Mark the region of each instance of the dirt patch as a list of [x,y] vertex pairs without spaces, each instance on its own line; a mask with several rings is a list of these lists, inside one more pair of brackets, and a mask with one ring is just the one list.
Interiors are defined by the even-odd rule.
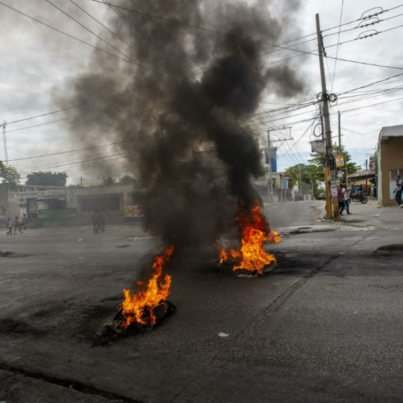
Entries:
[[387,245],[384,245],[380,247],[379,246],[375,252],[375,254],[383,255],[402,254],[403,254],[403,244],[391,244]]
[[4,257],[19,258],[28,256],[28,255],[13,253],[15,252],[5,251],[0,251],[0,257]]
[[10,318],[4,318],[0,320],[0,333],[5,335],[10,334],[20,336],[30,336],[39,337],[43,336],[47,334],[47,332],[34,327],[24,322],[20,321]]

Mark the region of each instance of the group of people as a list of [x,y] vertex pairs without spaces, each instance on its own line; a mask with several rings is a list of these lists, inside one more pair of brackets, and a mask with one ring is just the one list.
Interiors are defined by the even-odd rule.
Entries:
[[351,194],[357,194],[361,192],[362,192],[368,196],[372,196],[376,198],[377,196],[377,188],[375,180],[372,184],[371,182],[368,186],[366,184],[354,185],[351,186],[350,191]]
[[24,234],[22,230],[27,228],[28,219],[25,213],[22,220],[20,220],[18,216],[16,216],[14,222],[8,217],[7,222],[6,220],[7,235],[13,235],[13,227],[14,229],[14,234],[15,236],[18,230],[20,234]]
[[349,196],[346,184],[339,184],[338,189],[337,187],[339,206],[339,214],[343,216],[343,211],[346,210],[348,215],[353,214],[350,212],[349,205]]
[[105,230],[105,214],[104,212],[99,210],[95,210],[92,215],[92,220],[94,233],[98,233],[99,231],[104,232]]

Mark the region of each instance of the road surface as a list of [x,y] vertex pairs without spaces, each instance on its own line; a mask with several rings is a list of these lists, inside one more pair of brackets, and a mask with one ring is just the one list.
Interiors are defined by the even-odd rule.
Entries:
[[142,276],[142,268],[149,267],[153,256],[164,248],[159,240],[148,236],[137,228],[120,226],[108,227],[105,234],[92,234],[90,226],[32,230],[14,237],[0,236],[0,250],[14,252],[12,256],[0,258],[0,400],[8,403],[127,402],[179,403],[344,402],[403,402],[403,279],[402,256],[398,252],[382,255],[375,251],[379,246],[403,242],[402,232],[369,226],[339,225],[329,228],[318,222],[313,201],[271,206],[266,210],[276,227],[309,226],[309,233],[285,233],[281,244],[267,246],[277,255],[278,267],[274,273],[261,278],[239,278],[216,270],[209,261],[217,256],[216,250],[186,250],[172,260],[172,292],[169,298],[178,307],[177,312],[156,330],[143,336],[122,339],[107,347],[90,347],[92,338],[114,315],[123,296],[121,291]]

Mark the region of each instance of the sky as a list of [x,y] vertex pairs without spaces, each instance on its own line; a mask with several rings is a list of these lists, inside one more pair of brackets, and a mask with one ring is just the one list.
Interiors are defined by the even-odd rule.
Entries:
[[[309,105],[303,109],[282,114],[265,113],[271,110],[303,102],[312,102],[321,91],[321,87],[318,57],[302,52],[317,52],[316,31],[315,14],[319,13],[326,51],[325,66],[328,92],[338,95],[338,101],[331,104],[332,135],[337,136],[338,111],[341,111],[342,143],[358,165],[364,166],[367,155],[373,153],[376,147],[378,134],[382,127],[403,124],[400,88],[403,76],[345,94],[342,93],[403,73],[403,65],[399,48],[403,31],[403,7],[385,12],[370,20],[356,21],[365,16],[402,5],[403,0],[308,0],[303,2],[292,27],[287,27],[289,39],[308,37],[282,45],[292,50],[268,48],[267,63],[284,64],[283,58],[297,68],[305,84],[303,93],[291,99],[282,99],[267,93],[259,108],[263,115],[257,121],[256,130],[261,137],[261,144],[265,145],[266,133],[269,129],[273,143],[278,146],[278,167],[280,171],[298,163],[306,163],[310,156],[310,141],[314,139],[313,130],[318,122],[311,123],[318,111],[317,105]],[[81,175],[85,184],[94,183],[101,180],[99,173],[94,174],[90,166],[80,165],[80,151],[50,156],[48,154],[79,149],[82,145],[74,143],[64,122],[47,123],[76,116],[77,111],[73,109],[66,114],[55,114],[17,122],[13,121],[44,114],[59,109],[52,102],[52,94],[69,90],[68,79],[84,71],[94,50],[89,46],[55,31],[6,7],[11,7],[97,47],[97,38],[56,9],[45,0],[0,0],[1,61],[0,66],[0,123],[6,122],[8,156],[10,163],[18,169],[24,182],[27,173],[39,170],[66,171],[69,176],[69,184],[77,184]],[[68,0],[51,0],[54,4],[70,14],[102,37],[106,31]],[[73,0],[76,4],[107,25],[109,16],[107,7],[90,0]],[[386,66],[382,67],[331,59],[330,57]],[[275,16],[276,11],[275,2],[266,1]],[[343,23],[356,22],[342,26],[339,40],[339,20]],[[117,40],[113,43],[124,51],[124,45]],[[377,22],[374,26],[358,27],[369,22]],[[118,173],[119,159],[113,161]],[[0,159],[4,159],[4,151],[0,147]],[[370,34],[377,34],[364,39],[357,39]],[[105,153],[110,149],[105,145]],[[298,43],[313,39],[303,44]]]

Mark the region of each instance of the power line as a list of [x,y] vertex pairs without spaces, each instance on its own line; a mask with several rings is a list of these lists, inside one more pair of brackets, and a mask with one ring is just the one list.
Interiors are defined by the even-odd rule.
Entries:
[[82,115],[77,115],[79,116],[75,116],[61,119],[52,121],[46,122],[40,124],[28,126],[16,129],[10,130],[7,132],[9,133],[24,130],[28,129],[42,126],[50,124],[56,123],[73,119],[84,116]]
[[22,15],[49,28],[66,36],[94,49],[102,52],[123,61],[128,63],[138,65],[132,61],[109,52],[105,50],[91,44],[74,36],[69,34],[54,27],[29,15],[10,6],[0,1],[0,4],[16,12],[17,13]]
[[117,142],[95,146],[88,147],[76,149],[65,151],[52,153],[33,156],[25,157],[16,159],[8,160],[13,162],[15,161],[19,161],[32,159],[46,157],[60,155],[76,152],[79,152],[93,149],[105,147],[126,143],[126,142],[121,141],[123,142]]
[[[332,81],[331,93],[333,92],[335,77],[336,73],[337,63],[338,54],[340,49],[341,44],[339,44],[338,48],[337,46],[336,58],[334,64],[333,80]],[[340,25],[337,42],[339,43],[340,41],[341,30],[341,26],[342,18],[343,14],[344,0],[342,0],[340,17],[339,24]]]

